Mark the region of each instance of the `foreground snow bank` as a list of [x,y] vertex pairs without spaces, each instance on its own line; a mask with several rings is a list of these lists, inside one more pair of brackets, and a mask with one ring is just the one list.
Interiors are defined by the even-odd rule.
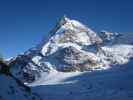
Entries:
[[38,95],[31,92],[30,88],[29,88],[25,86],[25,87],[20,84],[14,79],[10,76],[0,74],[0,85],[1,83],[0,88],[0,100],[19,100],[17,99],[22,100],[41,100],[39,96]]

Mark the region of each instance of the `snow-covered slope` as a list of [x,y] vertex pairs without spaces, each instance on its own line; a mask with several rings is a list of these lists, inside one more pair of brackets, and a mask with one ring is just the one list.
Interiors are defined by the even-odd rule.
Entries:
[[41,100],[41,97],[40,99],[39,95],[36,94],[31,92],[31,91],[30,87],[25,86],[23,83],[14,77],[10,74],[7,68],[4,68],[7,66],[2,66],[5,64],[0,63],[0,100]]
[[109,46],[105,46],[101,47],[97,55],[98,55],[102,62],[102,64],[106,64],[102,66],[110,66],[114,64],[123,64],[127,63],[130,59],[131,58],[133,57],[133,46],[131,45],[126,45],[118,44],[120,45],[116,44],[118,45]]
[[12,74],[23,81],[27,83],[27,82],[30,83],[37,80],[43,76],[45,73],[45,77],[46,76],[55,71],[65,72],[84,71],[88,71],[101,70],[109,68],[113,65],[116,64],[122,64],[126,63],[130,60],[129,59],[133,57],[133,45],[129,44],[130,43],[124,44],[123,42],[119,43],[113,41],[118,41],[120,35],[115,33],[103,32],[100,36],[95,32],[89,28],[78,21],[69,19],[70,18],[64,17],[56,24],[56,25],[52,31],[50,32],[50,36],[47,40],[43,41],[33,48],[32,48],[28,50],[22,54],[12,59],[10,65]]
[[28,90],[28,86],[27,88],[23,86],[22,86],[16,82],[17,81],[12,78],[12,77],[5,75],[0,75],[0,100],[41,100],[39,96],[36,94],[31,93],[30,88]]
[[45,76],[41,78],[37,81],[29,85],[32,89],[32,90],[37,92],[46,100],[133,100],[133,61],[131,61],[127,64],[125,64],[121,66],[116,65],[114,69],[98,71],[90,72],[92,73],[84,72],[74,72],[68,73],[58,72],[54,72],[50,74],[46,77]]

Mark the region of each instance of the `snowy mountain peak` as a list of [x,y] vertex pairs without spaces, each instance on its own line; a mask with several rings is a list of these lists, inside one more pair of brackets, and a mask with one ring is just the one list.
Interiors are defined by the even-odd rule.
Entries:
[[83,29],[87,31],[88,30],[93,31],[89,28],[87,28],[87,26],[76,20],[71,19],[65,16],[64,16],[57,22],[56,27],[59,26],[60,26],[60,29],[63,25],[66,29],[69,29],[74,30],[75,28],[77,29],[80,28],[78,29]]
[[59,22],[61,23],[65,23],[64,24],[68,22],[69,20],[70,22],[70,19],[64,15],[60,20]]
[[102,43],[102,39],[93,31],[89,28],[78,21],[76,20],[72,20],[64,16],[56,25],[50,33],[51,35],[48,41],[44,43],[40,43],[42,44],[41,49],[43,55],[45,56],[57,51],[59,47],[63,47],[69,45],[67,46],[73,45],[84,46],[91,45],[95,44]]
[[[88,27],[80,22],[79,21],[70,19],[65,16],[63,16],[57,23],[56,25],[49,34],[50,34],[50,36],[47,41],[43,40],[40,44],[42,45],[37,46],[34,48],[28,50],[23,54],[19,56],[18,56],[9,64],[14,67],[12,67],[11,71],[13,75],[21,79],[25,82],[32,82],[38,79],[43,75],[46,74],[45,75],[49,74],[53,70],[58,72],[59,71],[73,71],[77,70],[80,71],[95,70],[99,70],[106,69],[110,67],[114,64],[123,64],[127,62],[132,56],[133,58],[133,46],[131,45],[117,44],[116,45],[117,41],[121,41],[122,37],[118,34],[105,31],[101,32],[100,36],[99,34],[98,34]],[[126,39],[129,41],[129,38]]]
[[[64,25],[64,26],[67,26],[67,28],[76,27],[78,27],[86,29],[88,28],[80,22],[76,20],[71,19],[65,16],[65,15],[57,22],[56,26],[59,26],[60,24],[60,27]],[[65,24],[66,24],[67,25],[65,25]]]

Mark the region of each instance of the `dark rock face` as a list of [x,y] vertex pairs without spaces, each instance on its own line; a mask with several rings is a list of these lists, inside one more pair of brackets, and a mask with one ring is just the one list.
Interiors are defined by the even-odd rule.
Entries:
[[0,61],[0,74],[7,74],[8,75],[10,73],[9,68],[9,66],[5,63],[2,61]]

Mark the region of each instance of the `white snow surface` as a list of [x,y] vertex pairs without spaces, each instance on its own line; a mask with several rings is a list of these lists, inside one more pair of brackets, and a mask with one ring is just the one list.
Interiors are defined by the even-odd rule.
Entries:
[[133,81],[133,66],[132,68],[133,62],[130,62],[130,63],[123,65],[120,67],[116,66],[116,69],[105,70],[103,71],[85,72],[72,72],[66,73],[54,72],[50,74],[46,77],[45,78],[43,77],[38,80],[38,81],[28,85],[32,88],[32,90],[40,94],[43,99],[44,97],[44,100],[132,100],[133,98],[133,85],[132,87]]
[[34,94],[34,95],[29,91],[27,91],[25,87],[20,85],[20,84],[17,83],[16,80],[15,81],[12,77],[5,75],[1,75],[0,73],[0,100],[34,100],[31,98],[34,98],[36,100],[40,100],[40,96],[39,98],[38,96]]
[[76,71],[78,72],[63,73],[65,72],[59,72],[55,70],[51,71],[49,74],[45,75],[47,74],[42,75],[43,78],[41,78],[33,83],[29,84],[29,86],[33,86],[44,85],[48,85],[46,84],[52,85],[61,84],[74,83],[72,82],[63,82],[63,80],[68,78],[82,74],[84,73],[80,72]]
[[97,53],[99,54],[98,55],[100,59],[105,61],[106,63],[106,65],[110,66],[110,64],[124,64],[128,62],[131,57],[132,59],[133,55],[133,45],[129,45],[123,44],[124,45],[120,44],[122,45],[118,44],[120,45],[107,46],[101,47],[101,51]]

